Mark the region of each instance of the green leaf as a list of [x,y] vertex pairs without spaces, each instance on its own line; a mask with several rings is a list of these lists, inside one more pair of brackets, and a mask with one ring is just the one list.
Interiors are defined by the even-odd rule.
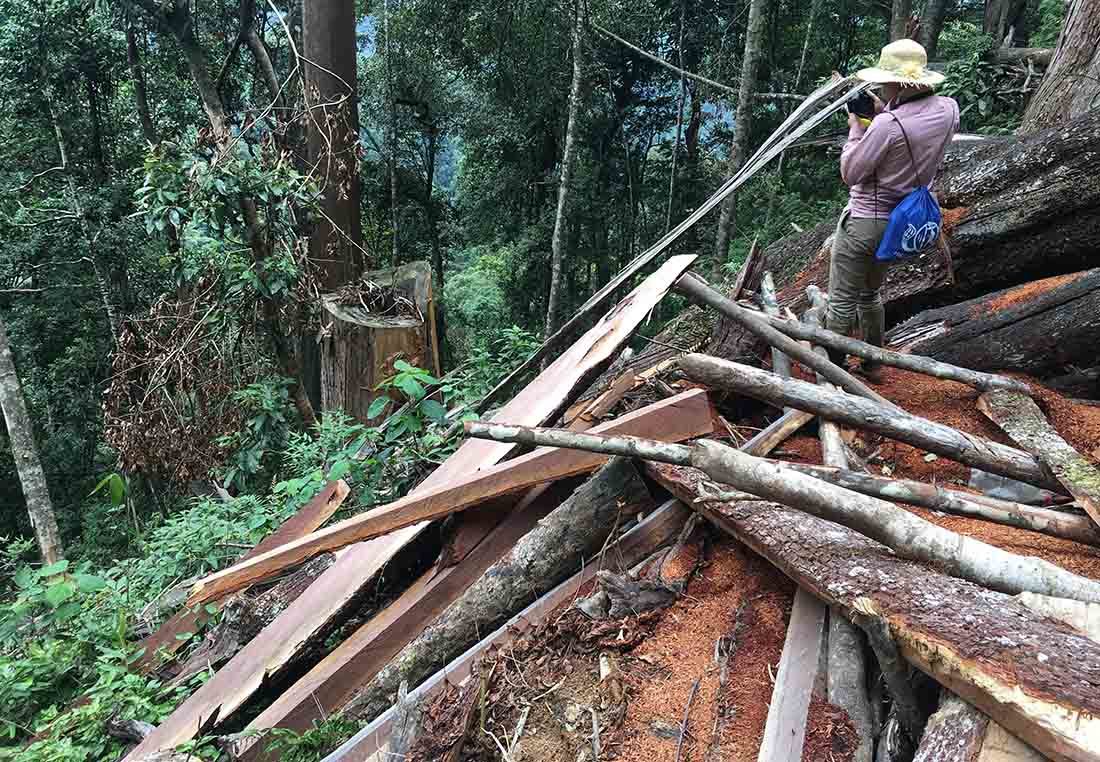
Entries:
[[63,559],[40,568],[37,572],[39,578],[51,577],[65,572],[69,567],[69,561]]
[[65,581],[53,585],[46,589],[44,596],[45,600],[53,607],[56,608],[74,595],[75,591],[72,585],[69,582]]
[[367,414],[367,420],[373,419],[381,415],[389,404],[390,400],[387,396],[381,396],[374,399],[368,409]]
[[211,616],[216,615],[220,610],[218,606],[213,603],[208,603],[204,605],[204,609],[207,614]]
[[328,475],[330,480],[335,480],[340,479],[349,472],[351,465],[350,461],[346,460],[340,460],[333,465]]
[[396,384],[406,396],[413,400],[419,400],[424,394],[424,389],[421,384],[414,379],[406,376],[397,379]]
[[425,399],[420,403],[419,408],[421,412],[429,419],[437,422],[442,420],[446,415],[446,409],[443,405],[436,401],[431,399]]
[[419,369],[417,369],[412,366],[404,360],[400,360],[395,361],[394,366],[395,370],[400,372],[411,373]]
[[83,592],[94,592],[103,589],[107,584],[106,580],[97,576],[88,574],[78,573],[73,575],[73,578],[76,582],[79,589]]

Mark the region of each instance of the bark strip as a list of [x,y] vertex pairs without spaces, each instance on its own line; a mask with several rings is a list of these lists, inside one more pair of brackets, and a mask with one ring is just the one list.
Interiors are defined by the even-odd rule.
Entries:
[[1039,458],[1063,486],[1080,504],[1094,521],[1100,524],[1100,470],[1065,441],[1048,421],[1040,408],[1030,397],[1006,391],[986,392],[978,400],[979,409],[1006,432],[1012,439]]

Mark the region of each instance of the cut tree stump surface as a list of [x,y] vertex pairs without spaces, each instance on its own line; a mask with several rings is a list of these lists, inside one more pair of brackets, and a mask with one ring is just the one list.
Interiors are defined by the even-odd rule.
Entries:
[[[1012,598],[939,573],[918,564],[899,559],[882,546],[850,530],[778,504],[751,502],[694,506],[724,530],[733,534],[823,600],[849,610],[863,597],[888,622],[904,657],[1053,759],[1092,762],[1100,759],[1100,646],[1069,626],[1040,617]],[[649,474],[683,500],[692,502],[705,475],[690,468],[649,464]]]

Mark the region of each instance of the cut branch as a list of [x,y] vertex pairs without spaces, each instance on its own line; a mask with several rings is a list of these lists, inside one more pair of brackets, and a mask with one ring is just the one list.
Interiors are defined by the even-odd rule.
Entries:
[[1090,602],[1100,602],[1100,583],[1081,577],[1039,558],[1019,556],[937,526],[893,504],[828,484],[780,463],[757,458],[707,439],[688,446],[626,437],[612,437],[556,430],[469,422],[466,431],[472,436],[510,442],[574,448],[699,468],[716,481],[757,496],[776,501],[851,528],[891,548],[902,558],[931,563],[951,574],[1006,593],[1032,592]]
[[812,384],[796,380],[784,380],[766,371],[700,354],[690,354],[680,360],[680,365],[689,377],[710,387],[738,392],[780,407],[791,406],[835,422],[877,433],[988,472],[1009,477],[1061,493],[1064,489],[1035,457],[1020,450],[965,433],[939,423],[912,415],[896,408],[888,408],[869,400],[822,389]]
[[851,394],[871,400],[887,408],[900,411],[894,404],[871,389],[842,368],[832,363],[828,358],[817,355],[810,348],[800,344],[765,321],[758,313],[754,313],[728,300],[697,277],[689,274],[678,280],[674,288],[699,303],[714,308],[737,322],[771,346],[818,373],[830,382]]

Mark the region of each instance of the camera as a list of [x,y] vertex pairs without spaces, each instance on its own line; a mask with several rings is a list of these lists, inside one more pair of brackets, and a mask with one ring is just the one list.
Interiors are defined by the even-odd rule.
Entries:
[[847,101],[847,111],[860,117],[868,119],[873,119],[876,114],[874,98],[868,92],[863,92],[854,96]]

